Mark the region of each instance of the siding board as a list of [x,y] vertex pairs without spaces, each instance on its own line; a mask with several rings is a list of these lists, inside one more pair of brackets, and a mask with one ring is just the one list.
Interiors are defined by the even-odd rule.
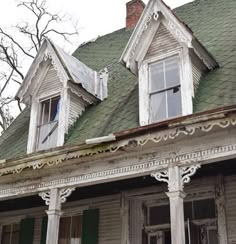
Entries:
[[79,99],[76,95],[72,94],[70,96],[70,102],[69,119],[69,126],[73,125],[74,123],[77,119],[83,112],[85,109],[85,107],[82,101],[80,101],[80,97]]
[[235,244],[236,242],[236,182],[236,176],[227,176],[229,177],[225,177],[225,185],[226,205],[226,217],[228,232],[228,238],[229,244]]
[[38,92],[38,96],[47,96],[53,92],[59,92],[61,91],[63,87],[62,83],[61,83],[56,71],[53,66],[54,65],[51,65],[40,87]]
[[147,53],[145,57],[145,60],[147,60],[154,57],[157,58],[162,55],[170,52],[175,51],[181,48],[181,46],[171,33],[169,32],[163,24],[160,24],[160,25],[149,48]]

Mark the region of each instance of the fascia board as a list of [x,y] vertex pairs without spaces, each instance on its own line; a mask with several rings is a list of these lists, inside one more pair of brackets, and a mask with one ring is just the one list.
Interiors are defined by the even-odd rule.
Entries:
[[183,22],[181,22],[178,18],[173,12],[173,11],[166,6],[163,2],[162,0],[157,0],[158,4],[158,8],[161,13],[162,11],[163,16],[169,21],[173,24],[174,24],[176,29],[182,33],[185,37],[187,41],[189,49],[190,47],[191,49],[191,42],[193,38],[193,33],[185,26]]
[[50,54],[50,57],[51,55],[53,65],[57,67],[56,68],[57,72],[60,72],[61,75],[60,75],[64,82],[65,81],[70,80],[65,70],[53,48],[50,43],[49,40],[45,39],[36,56],[27,73],[23,82],[16,95],[16,98],[19,98],[21,102],[23,98],[26,93],[27,93],[28,89],[31,85],[32,79],[34,78],[37,71],[41,62],[44,60],[45,56],[46,55]]
[[44,41],[35,57],[24,79],[20,87],[17,92],[15,97],[21,99],[22,99],[23,96],[30,82],[34,76],[36,72],[40,62],[38,61],[41,60],[42,60],[47,46],[46,42]]
[[142,14],[131,36],[123,52],[119,61],[119,62],[123,64],[128,68],[130,68],[129,60],[130,54],[132,51],[135,45],[135,44],[141,35],[143,31],[143,29],[148,18],[151,10],[152,10],[155,0],[150,0],[147,5]]
[[197,39],[198,38],[194,38],[192,41],[192,43],[193,49],[195,53],[208,69],[211,70],[217,67],[219,67],[219,65],[215,58],[211,55],[208,51]]

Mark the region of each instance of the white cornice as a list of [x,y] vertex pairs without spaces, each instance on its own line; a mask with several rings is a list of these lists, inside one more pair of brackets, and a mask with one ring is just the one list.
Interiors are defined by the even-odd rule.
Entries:
[[114,168],[106,169],[91,172],[71,177],[62,178],[46,181],[39,183],[31,183],[27,182],[22,185],[17,187],[15,186],[7,188],[0,190],[0,198],[5,198],[17,196],[21,194],[30,194],[45,191],[56,188],[71,187],[83,186],[89,184],[96,184],[100,182],[123,179],[124,178],[150,174],[158,171],[162,172],[170,166],[174,164],[183,167],[183,175],[187,177],[192,171],[190,170],[192,165],[197,165],[204,164],[210,160],[212,161],[218,158],[226,157],[229,155],[235,155],[236,151],[236,144],[230,144],[228,145],[217,146],[200,150],[173,156],[173,157],[154,158],[143,159],[134,164],[118,167],[114,164]]
[[231,117],[227,118],[222,118],[195,124],[178,126],[177,128],[168,129],[150,134],[133,138],[129,140],[125,140],[114,142],[110,144],[106,145],[99,145],[92,148],[72,150],[72,152],[69,152],[69,147],[66,153],[62,153],[58,155],[52,156],[47,156],[47,159],[42,157],[37,159],[28,159],[28,162],[21,163],[17,162],[13,165],[0,168],[0,176],[11,174],[18,174],[25,170],[30,168],[34,170],[38,170],[47,167],[53,167],[66,161],[78,158],[86,157],[109,152],[114,153],[123,148],[128,147],[141,147],[147,144],[148,142],[159,143],[162,141],[174,140],[180,136],[189,136],[193,135],[197,132],[201,132],[206,133],[210,132],[214,128],[220,128],[224,129],[230,126],[236,126],[236,117]]

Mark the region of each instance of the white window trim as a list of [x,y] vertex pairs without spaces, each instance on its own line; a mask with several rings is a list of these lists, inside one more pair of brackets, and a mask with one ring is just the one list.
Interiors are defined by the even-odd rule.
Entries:
[[[148,125],[150,120],[149,111],[150,111],[149,98],[149,64],[160,61],[167,58],[171,58],[173,56],[178,56],[180,61],[180,84],[181,90],[182,116],[187,115],[192,113],[193,111],[192,97],[194,96],[193,82],[192,71],[192,66],[189,54],[188,48],[182,47],[182,48],[172,52],[167,53],[163,55],[143,61],[140,67],[139,72],[139,121],[141,126]],[[171,118],[166,118],[167,120]]]
[[66,88],[64,88],[61,92],[51,93],[46,96],[42,96],[35,98],[32,102],[31,109],[30,122],[28,140],[27,149],[27,153],[31,153],[37,151],[36,147],[37,143],[38,135],[38,130],[37,130],[40,118],[41,108],[41,103],[44,101],[57,96],[60,96],[60,103],[61,105],[59,109],[58,128],[58,133],[57,142],[56,146],[62,146],[64,143],[64,137],[67,130],[68,125],[67,124],[69,114],[68,111],[68,93]]

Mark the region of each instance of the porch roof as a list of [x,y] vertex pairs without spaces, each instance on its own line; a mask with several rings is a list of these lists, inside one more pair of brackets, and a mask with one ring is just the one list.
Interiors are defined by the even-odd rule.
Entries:
[[[105,136],[113,132],[116,136],[128,133],[118,131],[135,131],[138,126],[138,92],[137,77],[132,74],[118,62],[123,50],[129,39],[131,32],[122,29],[105,36],[100,37],[94,42],[90,42],[81,46],[75,51],[74,56],[90,67],[98,71],[107,66],[110,74],[108,91],[109,95],[106,100],[94,106],[89,107],[70,130],[65,142],[64,148],[70,148],[74,145],[82,145],[86,139]],[[236,38],[234,30],[236,29],[235,13],[236,3],[234,0],[210,0],[206,1],[197,0],[174,10],[176,14],[184,23],[188,25],[200,41],[218,61],[220,68],[214,70],[203,77],[197,90],[194,100],[194,113],[204,111],[236,104],[236,84],[235,80],[236,74],[236,51],[235,46]],[[26,108],[15,120],[5,133],[0,138],[0,159],[8,159],[20,157],[30,158],[31,155],[25,156],[28,136],[29,117],[30,115],[29,108]],[[57,148],[48,152],[61,150],[61,148]],[[167,125],[164,121],[159,127]],[[148,129],[154,129],[155,124]],[[139,130],[147,132],[144,128]],[[211,114],[210,110],[207,114]]]

